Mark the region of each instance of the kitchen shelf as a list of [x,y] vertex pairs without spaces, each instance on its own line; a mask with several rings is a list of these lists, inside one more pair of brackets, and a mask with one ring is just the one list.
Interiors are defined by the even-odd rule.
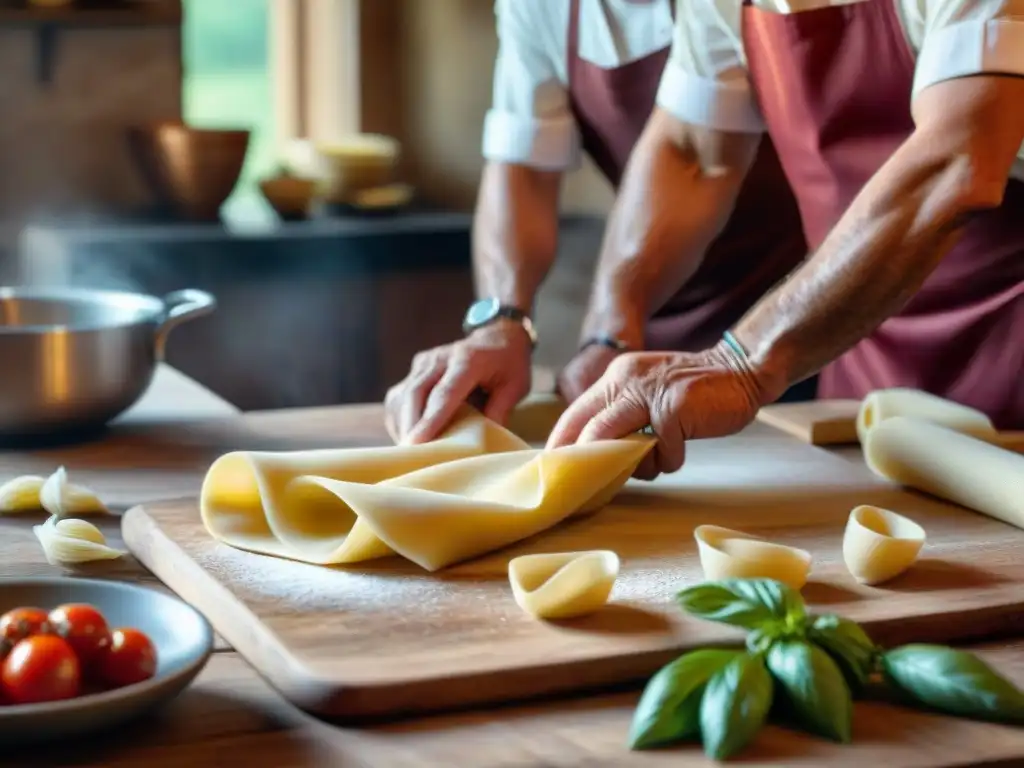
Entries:
[[181,0],[139,0],[135,2],[72,2],[62,6],[50,7],[31,6],[26,3],[0,3],[0,26],[36,26],[55,25],[61,27],[95,26],[99,27],[179,25],[183,18]]
[[25,2],[13,3],[0,0],[0,28],[19,27],[33,29],[36,37],[36,80],[44,86],[52,82],[59,32],[66,29],[180,26],[183,19],[182,0],[79,0],[58,6],[47,7],[30,5]]

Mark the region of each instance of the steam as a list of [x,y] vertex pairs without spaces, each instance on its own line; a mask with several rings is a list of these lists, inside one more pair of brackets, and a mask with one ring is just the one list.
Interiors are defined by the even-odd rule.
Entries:
[[[109,225],[109,219],[76,217],[74,224],[37,223],[25,229],[20,245],[23,283],[35,286],[68,286],[135,292],[158,296],[183,288],[200,288],[214,294],[219,306],[212,315],[184,323],[169,335],[168,361],[244,410],[324,405],[382,399],[375,380],[379,362],[376,335],[369,329],[377,312],[374,292],[358,279],[337,281],[311,272],[306,258],[319,261],[323,256],[290,253],[286,242],[255,239],[247,246],[244,237],[224,245],[224,235],[207,234],[206,226],[177,223],[133,233],[129,224]],[[269,259],[272,275],[260,276]]]
[[[77,287],[147,293],[142,280],[131,277],[126,265],[119,265],[116,253],[96,253],[97,250],[110,251],[100,243],[90,244],[90,233],[105,225],[109,226],[109,221],[98,215],[79,214],[72,219],[62,221],[40,216],[26,224],[18,243],[19,278],[22,284],[35,287]],[[125,246],[132,249],[132,267],[147,275],[151,272],[168,271],[157,254],[126,241]]]

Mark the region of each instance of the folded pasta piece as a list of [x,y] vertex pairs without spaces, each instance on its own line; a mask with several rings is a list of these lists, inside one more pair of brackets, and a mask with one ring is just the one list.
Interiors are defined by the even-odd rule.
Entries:
[[615,552],[604,550],[528,555],[515,558],[508,564],[509,579],[516,602],[527,614],[544,619],[561,619],[577,617],[594,612],[606,604],[619,572],[620,562]]
[[843,557],[849,571],[859,582],[870,585],[883,583],[905,572],[917,559],[926,539],[925,531],[919,524],[892,511],[868,505],[862,505],[853,509],[849,517],[843,540]]
[[713,525],[700,525],[694,531],[700,560],[706,581],[712,581],[733,578],[759,578],[774,579],[798,590],[805,586],[810,570],[812,557],[808,551],[779,544],[742,532]]
[[573,514],[593,510],[622,486],[654,443],[650,438],[636,438],[562,447],[551,452],[533,448],[468,407],[450,429],[436,441],[418,446],[283,453],[231,453],[215,461],[204,480],[201,498],[202,518],[210,534],[222,542],[243,549],[324,565],[357,563],[397,553],[430,571],[500,548],[545,530]]
[[864,444],[867,432],[873,427],[889,418],[900,416],[936,423],[958,432],[990,440],[997,437],[998,433],[989,417],[981,411],[921,390],[906,388],[890,388],[872,392],[862,401],[857,418],[857,431],[860,442]]
[[878,475],[891,481],[967,507],[1019,528],[1024,528],[1024,456],[1007,450],[982,440],[933,423],[899,416],[888,419],[869,430],[862,451],[868,467]]

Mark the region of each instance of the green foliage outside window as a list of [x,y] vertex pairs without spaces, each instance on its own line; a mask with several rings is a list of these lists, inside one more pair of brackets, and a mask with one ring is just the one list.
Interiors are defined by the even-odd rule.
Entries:
[[185,119],[192,125],[217,128],[243,126],[252,129],[253,135],[246,166],[231,201],[257,196],[255,180],[271,171],[275,161],[272,146],[274,129],[271,96],[271,80],[268,67],[269,3],[277,0],[185,0],[184,46],[185,78],[183,98]]

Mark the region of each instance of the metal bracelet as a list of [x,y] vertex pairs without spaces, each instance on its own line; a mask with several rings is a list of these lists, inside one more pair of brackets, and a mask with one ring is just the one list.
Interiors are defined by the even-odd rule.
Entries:
[[723,335],[723,339],[728,346],[733,349],[739,357],[743,359],[745,363],[749,364],[749,359],[745,350],[732,333],[731,331],[726,330]]
[[598,345],[604,346],[613,350],[623,352],[630,350],[630,346],[621,340],[608,335],[601,334],[588,338],[580,347],[578,352],[582,352],[591,346]]
[[749,393],[753,400],[758,401],[758,395],[761,390],[759,380],[748,355],[744,348],[728,329],[723,335],[723,341],[731,353],[728,357],[729,363],[742,378],[746,379],[751,391]]

